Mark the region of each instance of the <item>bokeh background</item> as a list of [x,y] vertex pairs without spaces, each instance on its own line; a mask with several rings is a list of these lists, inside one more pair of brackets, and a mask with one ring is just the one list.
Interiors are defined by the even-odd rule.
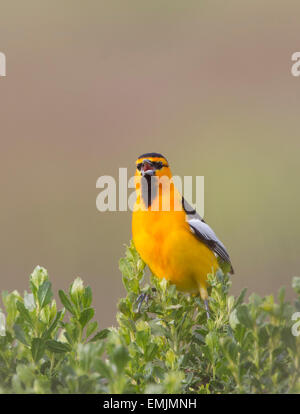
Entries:
[[243,286],[264,295],[274,292],[282,285],[290,286],[291,277],[300,273],[299,243],[300,239],[299,152],[300,79],[291,75],[291,54],[300,50],[299,25],[300,2],[296,1],[265,1],[165,0],[161,1],[42,0],[0,0],[0,50],[7,56],[7,78],[0,78],[0,181],[1,201],[0,232],[0,290],[27,289],[30,272],[38,264],[47,267],[55,292],[67,287],[77,275],[93,288],[96,316],[102,327],[115,323],[116,303],[124,293],[117,263],[131,237],[131,214],[122,212],[99,213],[96,208],[96,179],[105,174],[118,177],[118,167],[127,167],[133,175],[135,158],[141,153],[156,151],[166,155],[175,175],[205,175],[205,218],[228,248],[235,268],[232,291],[237,294]]

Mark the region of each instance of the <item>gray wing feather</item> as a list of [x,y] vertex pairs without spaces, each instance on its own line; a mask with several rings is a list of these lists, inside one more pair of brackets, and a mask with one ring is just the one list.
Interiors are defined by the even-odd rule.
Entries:
[[[211,228],[203,219],[182,197],[182,204],[187,216],[187,220],[189,224],[191,231],[204,243],[216,254],[225,262],[231,265],[230,257],[223,243],[219,239]],[[233,271],[232,265],[231,270],[233,274]]]

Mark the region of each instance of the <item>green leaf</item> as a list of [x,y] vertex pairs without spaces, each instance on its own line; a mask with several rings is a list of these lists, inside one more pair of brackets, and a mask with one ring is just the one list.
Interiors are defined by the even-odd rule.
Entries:
[[90,286],[87,286],[84,291],[83,302],[83,306],[86,308],[90,307],[90,306],[92,302],[92,291]]
[[253,327],[253,323],[250,316],[247,305],[243,304],[236,308],[236,315],[240,323],[244,325],[248,328],[252,328]]
[[260,328],[258,332],[259,344],[262,347],[267,345],[269,338],[269,336],[267,330],[265,326],[264,326]]
[[31,342],[31,350],[32,356],[35,362],[37,362],[43,357],[45,349],[45,342],[40,338],[33,338]]
[[21,316],[31,325],[33,323],[30,315],[28,310],[27,310],[22,302],[18,301],[16,302],[16,306]]
[[235,307],[236,307],[242,304],[244,300],[247,290],[247,288],[243,288],[241,292],[235,303]]
[[56,327],[60,319],[63,312],[61,311],[59,311],[56,315],[55,319],[48,329],[48,330],[45,331],[43,335],[43,338],[46,339],[50,338],[50,336],[52,332]]
[[118,371],[120,373],[123,371],[129,359],[129,356],[128,349],[121,345],[118,345],[114,350],[111,356],[112,362],[115,364]]
[[139,331],[137,332],[136,333],[136,341],[137,345],[144,349],[147,347],[149,339],[149,333],[146,331]]
[[281,332],[281,338],[284,344],[294,352],[296,353],[297,349],[296,342],[296,338],[292,333],[290,328],[288,327],[284,327]]
[[64,333],[64,337],[66,338],[69,344],[73,344],[74,342],[72,335],[70,335],[66,330]]
[[2,294],[2,300],[6,310],[6,323],[8,328],[13,326],[16,320],[17,313],[18,311],[16,305],[16,301],[22,297],[15,291],[9,294],[7,291],[3,291]]
[[87,325],[86,332],[86,338],[93,334],[97,328],[98,326],[98,325],[97,321],[93,321],[95,322],[91,322]]
[[109,366],[102,360],[101,359],[97,359],[95,362],[95,369],[104,377],[110,379],[112,375],[111,376],[111,371]]
[[14,324],[13,328],[15,335],[16,339],[17,339],[22,343],[27,346],[29,345],[24,331],[22,327],[18,324]]
[[48,304],[49,304],[52,298],[53,294],[51,288],[51,283],[47,280],[46,280],[39,286],[38,290],[37,295],[40,306],[42,308]]
[[[30,386],[33,382],[36,376],[35,375],[34,370],[32,366],[25,365],[21,363],[16,367],[16,374],[14,379],[16,380],[17,379],[21,381],[26,386]],[[15,384],[13,382],[13,388]],[[22,391],[22,389],[24,387],[20,387]]]
[[[65,331],[66,331],[65,335],[68,340],[71,344],[79,342],[81,338],[81,331],[80,333],[81,328],[80,324],[75,321],[73,321],[64,325]],[[66,334],[67,332],[68,336],[66,336]]]
[[150,343],[146,349],[145,352],[145,359],[148,361],[154,360],[153,359],[158,351],[159,348],[157,344],[153,343]]
[[217,349],[218,337],[216,332],[215,331],[210,331],[207,335],[206,334],[205,341],[207,345],[210,352],[210,357],[212,361],[215,353],[216,353]]
[[236,308],[230,313],[229,318],[229,323],[232,329],[235,330],[236,327],[240,322],[237,316],[237,310]]
[[59,296],[61,301],[63,305],[68,311],[74,315],[76,314],[76,313],[73,306],[67,296],[64,292],[63,290],[59,290]]
[[103,330],[97,333],[90,341],[91,342],[98,341],[96,340],[101,340],[106,338],[110,332],[110,330],[108,329],[103,329]]
[[54,340],[51,339],[46,341],[46,346],[49,351],[56,353],[65,353],[70,351],[71,350],[71,346],[69,344]]
[[82,327],[83,329],[87,323],[93,318],[94,314],[95,313],[93,308],[90,308],[83,310],[80,315],[79,321]]
[[227,359],[236,363],[237,354],[238,350],[238,347],[235,342],[232,341],[231,338],[223,338],[222,342],[222,346],[224,354],[225,354]]
[[131,278],[132,274],[132,267],[128,261],[128,259],[122,258],[119,261],[119,268],[124,277],[129,278]]

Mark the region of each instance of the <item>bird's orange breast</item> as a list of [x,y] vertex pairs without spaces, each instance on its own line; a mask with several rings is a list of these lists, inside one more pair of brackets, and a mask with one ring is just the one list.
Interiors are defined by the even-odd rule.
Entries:
[[176,284],[177,288],[183,291],[195,292],[199,290],[199,286],[206,284],[207,274],[213,271],[218,267],[216,257],[210,249],[193,235],[186,220],[186,215],[183,209],[179,211],[143,211],[139,210],[133,212],[132,223],[133,240],[136,248],[142,258],[156,276],[160,278],[164,278]]

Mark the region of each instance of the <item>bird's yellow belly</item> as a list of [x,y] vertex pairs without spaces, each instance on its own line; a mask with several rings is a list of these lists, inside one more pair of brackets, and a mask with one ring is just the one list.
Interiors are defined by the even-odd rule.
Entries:
[[133,238],[136,249],[155,275],[160,278],[164,278],[175,284],[179,290],[191,292],[197,292],[201,286],[205,287],[206,283],[207,275],[218,268],[217,260],[212,251],[192,234],[187,223],[183,212],[168,212],[164,213],[160,212],[137,212],[133,214]]

